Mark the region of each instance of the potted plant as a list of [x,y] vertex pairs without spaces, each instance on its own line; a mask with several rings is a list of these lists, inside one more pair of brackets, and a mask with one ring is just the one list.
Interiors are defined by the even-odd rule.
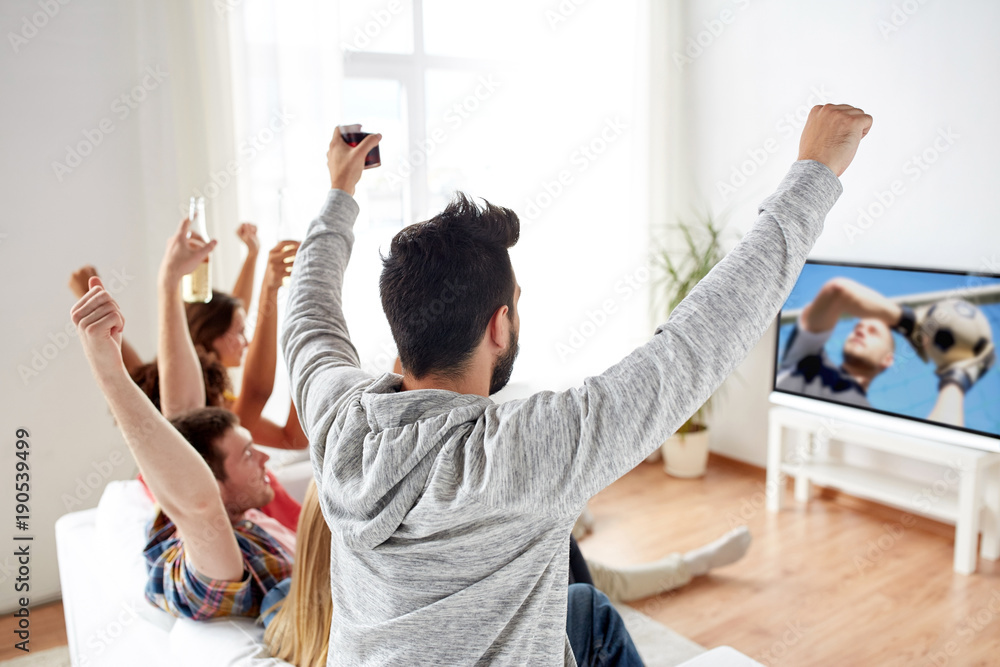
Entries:
[[[721,243],[722,228],[710,215],[704,214],[687,221],[682,221],[667,229],[675,245],[663,244],[654,259],[661,272],[657,293],[662,300],[667,316],[673,310],[725,255]],[[666,472],[674,477],[691,478],[704,475],[707,464],[709,437],[707,419],[711,406],[711,397],[660,447]],[[683,240],[679,247],[675,242]]]

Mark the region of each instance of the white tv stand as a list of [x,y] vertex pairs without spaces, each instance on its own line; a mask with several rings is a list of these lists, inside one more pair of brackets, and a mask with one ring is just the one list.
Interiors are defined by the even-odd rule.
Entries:
[[[772,407],[769,412],[769,427],[766,492],[768,509],[776,513],[783,506],[786,475],[794,478],[795,500],[808,503],[812,483],[841,490],[849,494],[899,508],[908,512],[956,524],[954,570],[961,574],[972,574],[977,568],[977,544],[980,531],[984,535],[979,555],[988,560],[1000,560],[1000,454],[960,446],[947,442],[916,437],[876,427],[858,424],[839,417],[823,416],[788,407]],[[835,447],[825,448],[827,442],[852,444],[942,466],[942,479],[931,484],[846,463],[834,453]]]

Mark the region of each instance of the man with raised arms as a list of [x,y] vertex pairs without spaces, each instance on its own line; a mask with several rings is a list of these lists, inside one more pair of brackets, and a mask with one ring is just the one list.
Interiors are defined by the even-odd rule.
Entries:
[[[120,309],[97,276],[89,277],[88,290],[72,308],[72,317],[96,382],[103,392],[144,479],[160,507],[149,531],[149,540],[144,551],[148,574],[146,598],[170,614],[197,620],[230,615],[257,617],[263,597],[283,579],[290,577],[295,535],[276,522],[267,530],[250,518],[255,510],[269,503],[274,497],[264,466],[269,457],[254,447],[251,436],[232,412],[212,407],[190,410],[168,422],[130,377],[123,362],[122,339],[125,322]],[[189,221],[185,220],[172,240],[160,270],[178,277],[172,284],[179,289],[179,277],[193,270],[210,252],[215,242],[206,244],[188,236]],[[184,327],[183,308],[177,299],[175,316],[159,323],[166,338],[172,328]],[[197,357],[185,329],[177,357],[189,356],[187,366],[197,369]],[[200,405],[204,405],[204,383],[198,371],[188,381],[201,394]]]
[[[383,263],[379,292],[405,372],[372,377],[362,371],[342,312],[342,288],[359,207],[352,196],[367,153],[381,138],[374,134],[352,149],[335,133],[327,152],[331,190],[298,253],[282,341],[296,406],[308,437],[323,513],[333,532],[331,578],[333,609],[329,654],[350,665],[441,664],[571,665],[594,658],[575,655],[567,638],[567,536],[588,499],[639,464],[721,384],[767,329],[787,297],[842,188],[838,176],[847,168],[872,121],[864,112],[845,104],[814,107],[803,131],[798,158],[774,194],[762,203],[758,220],[739,245],[692,291],[650,340],[607,371],[566,392],[545,392],[497,406],[488,398],[508,380],[517,350],[520,291],[508,253],[520,233],[517,216],[510,210],[461,196],[433,219],[404,228],[393,239]],[[529,290],[542,294],[546,285],[530,285]],[[595,256],[601,252],[600,239],[594,238]]]

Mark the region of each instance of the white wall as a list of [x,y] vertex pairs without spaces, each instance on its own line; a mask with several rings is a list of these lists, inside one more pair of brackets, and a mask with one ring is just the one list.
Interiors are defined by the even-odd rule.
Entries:
[[[0,266],[7,322],[2,335],[2,448],[8,468],[0,474],[5,535],[13,535],[13,454],[16,428],[30,429],[32,569],[30,598],[34,604],[59,594],[52,524],[67,510],[93,506],[105,481],[133,476],[135,467],[92,381],[76,339],[65,334],[72,299],[65,285],[70,271],[86,262],[96,264],[105,276],[126,275],[117,295],[127,315],[127,335],[147,358],[154,352],[155,320],[153,280],[165,238],[176,225],[178,207],[189,191],[208,182],[210,170],[221,168],[233,137],[221,126],[198,121],[209,107],[224,110],[212,97],[220,79],[199,75],[198,39],[217,47],[203,12],[212,13],[212,2],[164,3],[105,0],[48,4],[54,16],[43,15],[37,0],[11,0],[0,5],[0,86],[6,103],[0,108],[5,147],[0,156],[5,212],[0,228]],[[689,197],[678,206],[705,204],[728,214],[735,238],[753,222],[756,204],[770,192],[796,154],[798,130],[795,114],[823,96],[860,105],[875,116],[875,126],[844,179],[845,193],[831,214],[815,257],[925,266],[1000,271],[1000,226],[988,222],[998,128],[988,120],[996,108],[1000,49],[989,33],[1000,17],[1000,7],[987,2],[903,2],[914,14],[895,16],[899,29],[882,35],[878,21],[893,21],[893,3],[846,0],[835,5],[784,1],[688,2],[671,72],[683,76],[685,97],[676,119],[684,131],[672,146],[691,158],[673,176],[671,192]],[[726,418],[715,421],[714,449],[762,465],[773,346],[768,336],[752,354],[723,400]],[[906,190],[862,234],[848,227],[897,178]],[[86,140],[103,121],[113,129],[60,181],[51,163],[66,162],[67,148]],[[915,182],[906,161],[932,147],[940,130],[958,137]],[[0,554],[0,612],[14,607],[12,549]],[[762,163],[726,198],[717,188],[755,154]],[[149,88],[128,115],[115,100],[145,81]],[[212,205],[223,213],[235,211],[235,192],[224,192]],[[216,276],[231,279],[237,257],[222,256]],[[685,56],[686,40],[699,38],[707,45]],[[147,77],[147,66],[167,73],[161,81]],[[198,33],[169,40],[170,29]],[[10,34],[22,34],[27,43],[11,44]]]
[[[162,66],[162,62],[137,63],[132,31],[123,29],[124,17],[114,9],[123,3],[107,1],[63,6],[16,54],[7,38],[0,47],[5,103],[0,110],[5,149],[0,155],[0,179],[4,184],[5,211],[0,265],[7,321],[0,350],[3,359],[2,424],[4,460],[3,489],[10,489],[14,474],[14,430],[21,427],[30,430],[31,519],[28,534],[33,535],[30,592],[16,594],[10,579],[17,575],[13,549],[4,547],[0,562],[0,607],[7,611],[22,594],[34,604],[59,594],[53,527],[56,518],[69,510],[93,506],[107,478],[120,479],[135,474],[134,465],[90,376],[75,335],[65,335],[73,298],[66,286],[71,270],[91,262],[106,276],[117,270],[127,278],[117,295],[129,317],[128,330],[144,354],[150,354],[155,312],[147,296],[150,278],[139,134],[140,112],[115,104],[115,99],[141,83],[144,65]],[[4,33],[23,30],[23,19],[41,11],[34,2],[9,2],[2,5]],[[98,145],[60,180],[51,163],[66,163],[67,146],[86,141],[88,131]],[[4,535],[14,534],[12,492],[3,492]],[[165,93],[162,87],[149,91],[146,104],[159,104]],[[97,141],[102,121],[113,131]]]
[[[1000,272],[1000,226],[993,222],[996,156],[1000,143],[1000,128],[994,119],[1000,92],[995,84],[1000,65],[1000,45],[995,38],[995,26],[1000,25],[1000,5],[986,0],[964,0],[960,2],[846,0],[836,3],[734,0],[687,2],[683,41],[673,50],[674,66],[686,74],[685,124],[690,169],[685,187],[690,205],[707,204],[716,212],[727,216],[735,242],[755,219],[757,204],[773,189],[796,156],[800,126],[811,104],[831,101],[855,104],[874,116],[874,126],[843,179],[845,192],[830,214],[812,257],[875,263]],[[773,364],[773,330],[730,382],[722,403],[725,418],[715,420],[713,450],[760,465],[764,465],[767,398]],[[862,208],[871,218],[859,218]]]
[[[206,2],[203,16],[192,18],[191,4],[96,0],[69,3],[13,0],[0,5],[3,42],[0,46],[0,123],[4,138],[0,159],[0,180],[3,184],[4,214],[0,227],[0,276],[6,321],[0,346],[3,469],[1,477],[4,548],[0,552],[0,613],[12,609],[19,597],[28,597],[33,605],[58,596],[59,588],[53,526],[57,518],[68,511],[94,507],[106,481],[134,476],[135,465],[92,378],[68,317],[74,299],[66,286],[71,271],[85,264],[95,264],[126,312],[126,335],[148,360],[155,353],[155,275],[166,237],[175,229],[182,196],[208,179],[208,123],[188,117],[212,95],[193,56],[197,41],[194,36],[168,49],[169,30],[197,30],[213,12]],[[15,432],[19,427],[30,431],[31,518],[28,532],[14,529]],[[17,574],[11,539],[14,534],[32,535],[29,592],[15,592],[12,580]],[[221,211],[230,199],[222,195],[214,204]],[[181,163],[203,166],[183,169],[184,178],[177,176]],[[83,156],[66,158],[71,147]]]

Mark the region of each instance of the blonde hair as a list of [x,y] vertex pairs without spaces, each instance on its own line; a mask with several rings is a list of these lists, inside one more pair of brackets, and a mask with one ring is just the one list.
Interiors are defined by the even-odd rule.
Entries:
[[326,667],[332,615],[330,573],[330,549],[331,533],[321,512],[315,482],[310,480],[301,510],[297,531],[297,542],[290,591],[263,635],[272,656],[289,662],[298,667]]

